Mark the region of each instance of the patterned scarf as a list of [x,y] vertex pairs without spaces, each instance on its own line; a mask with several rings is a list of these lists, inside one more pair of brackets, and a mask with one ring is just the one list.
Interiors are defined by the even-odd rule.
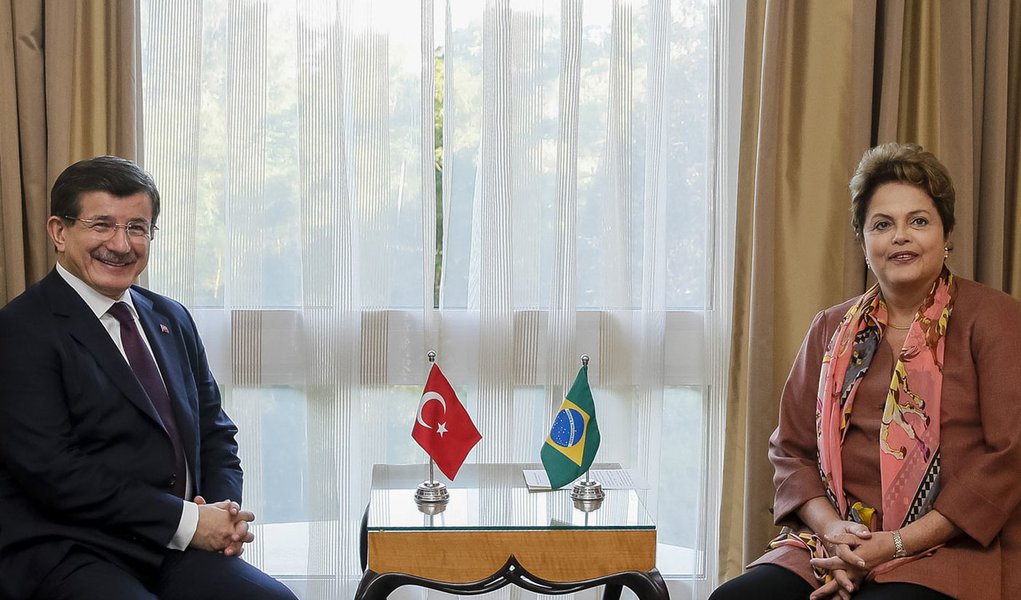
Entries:
[[[847,312],[835,332],[824,354],[817,398],[816,422],[819,466],[829,499],[843,519],[863,523],[871,530],[895,530],[929,512],[940,488],[940,415],[945,337],[957,290],[953,275],[944,268],[917,312],[898,357],[887,395],[880,431],[880,458],[882,505],[881,525],[876,518],[875,509],[856,502],[850,507],[843,488],[842,445],[849,424],[858,385],[867,372],[887,326],[888,312],[877,285],[868,290]],[[795,546],[807,549],[813,557],[826,557],[826,549],[814,534],[797,533],[787,527],[770,543],[769,547]],[[816,578],[823,582],[830,578],[826,570],[815,569]]]
[[[928,512],[939,490],[940,409],[943,375],[945,336],[957,289],[954,277],[944,268],[929,294],[920,307],[909,330],[895,366],[885,404],[880,431],[880,458],[883,529],[894,530]],[[887,308],[876,285],[865,293],[847,312],[833,336],[824,356],[817,399],[817,436],[820,470],[830,498],[842,518],[849,518],[848,503],[843,487],[842,446],[849,422],[858,385],[866,373],[882,339],[887,323]]]

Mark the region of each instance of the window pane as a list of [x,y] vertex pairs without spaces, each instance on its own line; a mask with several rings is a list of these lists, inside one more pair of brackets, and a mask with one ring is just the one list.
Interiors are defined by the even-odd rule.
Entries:
[[[362,302],[373,307],[417,307],[423,304],[422,191],[420,162],[432,163],[432,150],[423,158],[420,124],[420,38],[417,13],[390,2],[364,3],[342,24],[336,10],[303,11],[293,2],[209,3],[142,3],[143,89],[147,168],[155,175],[165,203],[149,276],[157,288],[196,307],[233,305],[287,307],[301,305],[306,277],[330,277],[330,273],[312,272],[313,255],[330,257],[331,243],[341,232],[316,232],[325,211],[348,210],[340,219],[351,227],[357,250]],[[161,46],[183,44],[182,52],[160,53]],[[395,10],[414,18],[390,20]]]
[[704,422],[703,397],[701,387],[668,387],[664,391],[661,450],[659,472],[657,530],[658,552],[657,561],[659,570],[665,575],[682,575],[699,574],[703,561],[697,559],[698,548],[700,488],[704,479],[706,466],[703,452]]
[[666,263],[666,306],[672,308],[702,308],[706,303],[707,243],[706,229],[709,225],[707,196],[710,185],[709,160],[714,149],[709,146],[708,126],[712,95],[711,67],[715,58],[712,54],[709,25],[713,8],[710,2],[694,0],[671,3],[672,23],[663,111],[669,117],[664,124],[665,143],[662,148],[666,166],[660,190],[666,195],[665,227],[667,232]]

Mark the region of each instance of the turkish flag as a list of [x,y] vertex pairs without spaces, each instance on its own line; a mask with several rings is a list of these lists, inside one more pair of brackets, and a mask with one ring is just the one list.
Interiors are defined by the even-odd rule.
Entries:
[[449,479],[453,480],[471,449],[481,440],[481,436],[467,412],[456,396],[451,386],[435,363],[431,368],[417,412],[416,421],[412,431],[412,436],[434,461],[439,468]]

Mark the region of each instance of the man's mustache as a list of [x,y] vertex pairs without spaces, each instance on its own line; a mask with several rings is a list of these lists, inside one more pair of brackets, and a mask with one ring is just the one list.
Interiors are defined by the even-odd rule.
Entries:
[[118,253],[100,249],[98,249],[90,253],[93,259],[103,262],[120,265],[125,265],[133,263],[138,260],[137,254],[133,251],[129,251],[125,253]]

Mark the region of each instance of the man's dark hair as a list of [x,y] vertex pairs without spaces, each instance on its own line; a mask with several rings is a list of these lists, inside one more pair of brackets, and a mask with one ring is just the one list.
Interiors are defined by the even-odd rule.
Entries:
[[119,157],[106,155],[80,161],[66,168],[57,178],[51,192],[50,215],[61,217],[78,217],[81,209],[81,194],[93,191],[103,191],[118,197],[130,196],[140,192],[146,193],[152,202],[152,224],[155,225],[160,209],[160,198],[158,190],[151,176],[134,162]]

